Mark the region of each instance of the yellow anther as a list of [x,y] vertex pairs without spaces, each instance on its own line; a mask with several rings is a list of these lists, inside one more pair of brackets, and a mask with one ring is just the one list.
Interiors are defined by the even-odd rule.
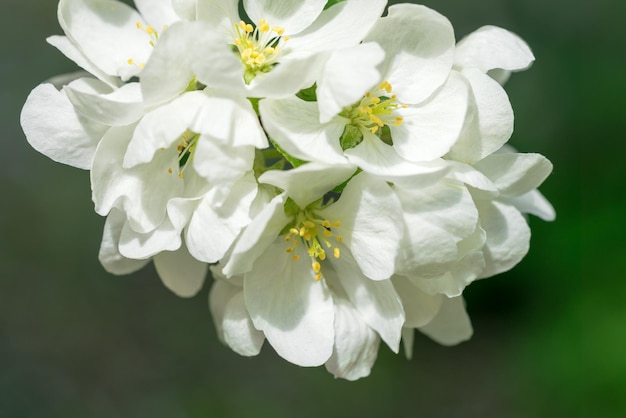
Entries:
[[305,227],[311,229],[315,227],[315,223],[309,220],[305,221],[304,220],[303,224]]
[[263,32],[267,32],[270,30],[270,26],[269,25],[265,20],[266,19],[261,19],[258,26],[260,32],[265,33]]
[[127,62],[129,65],[133,65],[134,63],[134,61],[131,57],[130,60],[129,58]]
[[146,32],[151,35],[152,34],[155,32],[153,27],[149,25],[146,28]]
[[340,249],[337,247],[336,246],[333,250],[333,254],[336,259],[340,258]]
[[319,259],[323,261],[326,259],[326,252],[322,250],[318,256]]
[[293,252],[293,247],[288,247],[286,250],[287,253],[289,253]]
[[242,42],[240,38],[236,38],[234,41],[235,45],[240,46],[242,45]]
[[343,242],[343,237],[341,236],[337,236],[336,238],[339,243]]
[[381,101],[382,100],[378,97],[373,97],[375,98],[371,98],[371,104],[376,105],[380,103]]
[[299,233],[298,231],[299,236],[303,237],[308,232],[307,228],[303,226],[303,227],[300,228]]
[[371,128],[370,127],[370,132],[374,134],[378,131],[379,127],[380,126],[376,125]]
[[183,180],[184,176],[183,172],[179,172],[178,176],[181,180],[182,178]]
[[278,26],[274,26],[273,28],[272,26],[272,31],[276,33],[276,34],[280,36],[283,35],[283,34],[285,30],[284,28]]
[[323,277],[324,276],[320,273],[316,273],[315,277],[315,281],[320,281]]
[[325,219],[322,223],[322,227],[323,226],[326,228],[330,228],[331,226],[331,225],[330,221],[326,220]]
[[383,121],[379,118],[373,114],[370,114],[370,120],[376,124],[380,127],[383,127],[384,125]]
[[299,255],[294,255],[293,258],[294,261],[299,261]]
[[145,63],[140,63],[139,66],[140,69],[144,69],[145,65]]
[[331,226],[336,228],[341,226],[341,222],[339,221],[335,221],[331,224],[333,225]]
[[169,174],[172,174],[173,172],[172,168],[168,168],[168,170],[167,170]]
[[143,26],[141,22],[137,21],[136,24],[137,29],[142,29],[142,25]]
[[326,229],[325,230],[324,228],[323,233],[326,237],[331,237],[333,236],[332,232]]
[[403,118],[401,117],[396,117],[395,120],[394,125],[396,126],[400,126],[403,122]]
[[287,42],[290,38],[290,36],[285,36],[281,38],[283,39],[282,40],[285,42]]
[[290,233],[296,235],[300,236],[299,235],[299,230],[295,228],[290,228]]
[[315,272],[315,273],[319,273],[321,269],[321,264],[319,262],[315,261],[313,262],[312,263],[312,267]]
[[385,90],[388,94],[389,93],[392,91],[392,87],[390,83],[387,81],[385,81],[381,83],[379,87],[380,87],[381,90]]
[[285,237],[285,241],[289,241],[287,242],[291,241],[291,235],[286,235]]

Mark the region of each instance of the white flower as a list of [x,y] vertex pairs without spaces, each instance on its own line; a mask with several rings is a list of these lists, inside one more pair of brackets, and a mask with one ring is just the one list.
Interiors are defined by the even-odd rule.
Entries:
[[[202,261],[215,262],[220,259],[249,220],[249,209],[258,189],[252,171],[255,144],[264,144],[265,138],[248,102],[200,92],[190,92],[146,114],[137,125],[111,128],[104,137],[95,154],[91,175],[94,202],[98,213],[105,216],[113,208],[119,208],[127,215],[127,222],[120,243],[120,252],[127,257],[140,259],[152,256],[163,250],[176,250],[181,244],[179,235],[185,227],[187,246],[192,255]],[[222,117],[238,119],[239,123],[231,127],[221,124]],[[213,232],[207,235],[207,228]]]
[[58,8],[58,18],[65,35],[48,37],[48,42],[59,49],[62,53],[99,79],[113,86],[119,86],[119,78],[125,81],[139,74],[150,55],[154,46],[158,41],[159,35],[168,25],[181,19],[169,0],[136,0],[139,12],[124,3],[113,0],[60,0]]
[[355,307],[363,321],[371,328],[394,350],[398,351],[403,315],[401,306],[390,281],[386,280],[393,274],[401,231],[395,221],[399,215],[399,206],[385,182],[361,174],[349,180],[338,201],[325,207],[319,199],[329,190],[349,178],[354,169],[307,164],[289,171],[268,171],[259,179],[286,190],[271,201],[246,227],[224,262],[224,273],[228,276],[243,274],[245,303],[256,329],[261,330],[277,352],[292,363],[311,366],[325,363],[333,352],[334,338],[334,294],[343,295]]
[[326,52],[350,45],[357,45],[383,11],[385,2],[381,0],[349,0],[323,10],[326,0],[301,1],[285,0],[261,1],[244,1],[244,7],[254,24],[244,22],[240,19],[236,0],[202,0],[197,3],[197,22],[185,22],[173,25],[163,34],[142,75],[142,86],[147,103],[160,103],[170,99],[184,90],[194,78],[205,86],[224,89],[244,97],[282,97],[293,94],[314,83],[319,72],[319,63]]
[[390,7],[388,16],[379,19],[360,46],[334,52],[325,63],[317,88],[317,103],[304,101],[296,97],[264,100],[259,104],[262,118],[271,137],[286,151],[303,160],[338,163],[347,160],[368,172],[379,175],[394,173],[416,174],[422,171],[421,162],[433,161],[447,153],[458,138],[465,121],[469,97],[468,85],[458,73],[452,70],[454,55],[454,37],[452,26],[443,16],[423,6],[411,5],[395,5]]

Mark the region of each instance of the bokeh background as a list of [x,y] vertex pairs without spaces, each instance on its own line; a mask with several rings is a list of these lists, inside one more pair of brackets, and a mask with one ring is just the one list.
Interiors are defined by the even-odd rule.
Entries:
[[127,277],[115,277],[105,273],[96,260],[103,220],[93,212],[87,172],[55,164],[29,147],[19,125],[19,111],[29,91],[49,76],[72,71],[77,67],[44,41],[47,35],[60,34],[54,0],[2,0],[0,12],[0,417],[401,417],[626,417],[626,104],[626,2],[619,0],[427,0],[423,2],[449,17],[459,38],[486,23],[501,26],[520,34],[532,47],[537,59],[531,70],[514,75],[506,87],[516,113],[516,128],[511,143],[522,151],[543,153],[554,162],[554,172],[541,189],[557,208],[557,220],[551,224],[530,218],[533,235],[530,253],[512,272],[470,285],[465,294],[476,333],[471,341],[452,348],[440,347],[421,335],[416,338],[414,358],[410,361],[382,346],[371,377],[352,383],[334,379],[323,368],[303,369],[282,361],[267,344],[260,357],[242,359],[218,342],[207,306],[208,283],[199,295],[189,300],[179,299],[161,285],[152,266]]

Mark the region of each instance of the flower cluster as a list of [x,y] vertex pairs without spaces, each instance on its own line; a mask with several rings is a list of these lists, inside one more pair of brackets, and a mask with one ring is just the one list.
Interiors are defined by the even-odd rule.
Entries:
[[397,353],[402,340],[407,356],[411,355],[414,328],[443,344],[455,344],[470,337],[472,331],[461,294],[470,282],[511,269],[528,252],[530,234],[525,214],[553,220],[555,211],[537,189],[553,168],[540,154],[520,154],[505,145],[513,131],[513,112],[502,85],[512,72],[527,68],[534,58],[528,46],[517,36],[501,28],[485,26],[457,42],[450,21],[432,9],[409,3],[386,7],[385,0],[243,0],[241,10],[238,0],[135,0],[137,10],[115,0],[60,0],[57,17],[65,34],[47,40],[84,70],[35,87],[23,107],[21,122],[31,146],[56,161],[89,171],[95,211],[106,218],[99,258],[105,269],[114,274],[130,274],[152,260],[163,283],[176,294],[187,298],[199,292],[209,268],[214,279],[208,300],[220,340],[245,357],[258,354],[265,340],[285,359],[300,366],[325,366],[335,376],[351,380],[369,375],[381,340]]

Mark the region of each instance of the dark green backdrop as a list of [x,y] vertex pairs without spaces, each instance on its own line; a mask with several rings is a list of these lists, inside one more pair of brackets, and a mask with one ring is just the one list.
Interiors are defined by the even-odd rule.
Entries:
[[455,26],[458,38],[487,23],[502,26],[521,35],[533,48],[538,61],[529,71],[514,76],[507,87],[517,117],[512,144],[522,151],[541,152],[553,161],[555,170],[542,189],[557,209],[557,221],[550,224],[531,218],[533,234],[530,255],[510,273],[471,285],[465,292],[476,333],[471,341],[454,348],[444,348],[418,336],[412,362],[382,349],[371,377],[354,383],[335,380],[323,369],[301,369],[278,358],[268,346],[258,358],[240,358],[218,342],[207,307],[207,286],[192,300],[180,300],[161,285],[152,267],[127,277],[111,277],[98,264],[97,255],[103,220],[93,212],[87,173],[54,163],[28,147],[19,125],[19,112],[29,90],[49,76],[75,70],[74,65],[43,40],[50,34],[59,34],[54,0],[5,0],[0,3],[1,82],[0,151],[0,417],[335,417],[421,416],[426,417],[626,417],[626,261],[625,227],[626,83],[625,32],[626,2],[619,0],[430,0],[423,2],[445,14]]

